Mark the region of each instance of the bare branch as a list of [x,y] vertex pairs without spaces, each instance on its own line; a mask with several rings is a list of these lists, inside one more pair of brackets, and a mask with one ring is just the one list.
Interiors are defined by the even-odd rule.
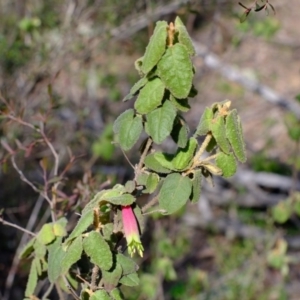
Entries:
[[36,234],[22,227],[10,222],[6,221],[1,217],[0,218],[0,223],[2,223],[4,225],[16,228],[17,229],[32,236],[36,236]]

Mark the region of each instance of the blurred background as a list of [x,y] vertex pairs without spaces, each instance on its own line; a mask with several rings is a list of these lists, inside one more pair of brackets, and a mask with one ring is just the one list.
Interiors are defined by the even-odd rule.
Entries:
[[[65,171],[60,190],[60,210],[71,222],[95,192],[111,183],[123,183],[134,174],[119,148],[113,145],[112,123],[119,114],[133,105],[133,101],[121,102],[132,86],[140,77],[134,67],[135,60],[142,56],[157,20],[174,21],[177,14],[183,20],[193,40],[198,54],[193,59],[196,70],[194,82],[199,94],[190,102],[192,110],[184,115],[193,132],[205,107],[226,99],[230,100],[241,116],[248,155],[247,163],[239,166],[237,174],[228,180],[216,178],[214,188],[204,181],[199,205],[190,205],[172,217],[148,216],[143,240],[146,251],[143,259],[139,261],[141,283],[139,287],[123,291],[127,299],[169,299],[254,300],[300,299],[300,176],[300,13],[298,0],[281,1],[269,0],[277,12],[252,11],[244,23],[239,20],[245,9],[234,0],[157,0],[80,0],[53,1],[41,0],[0,0],[0,73],[1,111],[9,111],[22,118],[26,124],[10,121],[0,116],[0,207],[3,219],[36,232],[49,218],[50,213],[47,205],[30,186],[20,179],[21,173],[38,187],[43,188],[45,174],[50,174],[54,163],[52,152],[26,123],[35,126],[42,121],[49,139],[59,154],[59,169]],[[14,228],[0,224],[0,299],[22,299],[30,265],[28,261],[19,261],[18,254],[29,237]],[[132,163],[138,162],[137,148],[126,154]],[[254,1],[244,0],[244,6],[252,6]],[[163,146],[169,150],[173,144],[167,141]],[[48,284],[44,279],[39,288]]]

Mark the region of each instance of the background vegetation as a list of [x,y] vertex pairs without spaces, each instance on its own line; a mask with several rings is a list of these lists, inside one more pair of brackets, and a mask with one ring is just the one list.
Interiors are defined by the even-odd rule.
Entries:
[[[300,19],[297,0],[290,0],[288,4],[276,0],[272,1],[277,14],[251,13],[243,24],[238,21],[244,10],[236,1],[223,0],[215,1],[129,1],[34,1],[1,1],[0,5],[0,74],[1,112],[9,109],[28,123],[22,124],[15,120],[0,119],[1,158],[0,181],[0,206],[3,210],[1,219],[36,232],[49,219],[50,212],[35,191],[22,180],[22,174],[42,191],[46,175],[51,179],[55,165],[51,151],[27,124],[38,126],[42,120],[45,125],[44,132],[60,156],[59,169],[64,176],[58,197],[60,213],[76,224],[77,214],[95,192],[117,182],[121,183],[131,176],[132,172],[122,153],[112,145],[112,124],[118,114],[129,107],[131,103],[121,101],[138,77],[133,63],[143,52],[157,19],[173,21],[178,14],[185,23],[194,41],[199,54],[193,61],[197,67],[194,84],[199,91],[193,108],[186,117],[191,128],[195,127],[204,108],[215,102],[230,99],[241,115],[248,152],[248,163],[240,167],[237,175],[226,181],[217,180],[214,188],[204,184],[199,206],[192,206],[172,217],[148,217],[143,241],[146,251],[140,268],[141,286],[133,291],[123,290],[128,299],[246,299],[299,299],[299,252],[300,248],[299,221],[300,116],[299,99],[299,37]],[[29,262],[18,260],[18,254],[29,237],[25,234],[1,223],[0,240],[0,277],[1,299],[22,299],[28,274]],[[135,149],[127,154],[132,164],[138,160]],[[41,294],[47,287],[47,279],[39,287]],[[172,141],[164,144],[165,150],[173,148]],[[245,1],[244,5],[253,5],[251,1]],[[58,295],[51,295],[49,299],[57,299]]]

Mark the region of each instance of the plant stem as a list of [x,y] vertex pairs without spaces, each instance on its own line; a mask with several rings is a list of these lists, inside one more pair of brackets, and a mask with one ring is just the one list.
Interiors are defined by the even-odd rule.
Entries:
[[95,264],[92,270],[91,283],[91,289],[94,291],[97,287],[96,282],[99,271],[99,267],[96,265]]
[[200,158],[202,154],[203,154],[205,150],[212,138],[212,134],[210,133],[208,133],[205,138],[201,146],[196,154],[194,158],[193,167],[198,165],[199,163]]
[[152,144],[152,140],[153,139],[149,138],[148,139],[143,152],[142,154],[138,165],[135,169],[135,176],[134,181],[136,181],[137,177],[140,173],[142,169],[144,162],[145,159],[147,155]]
[[8,226],[13,227],[21,231],[23,231],[23,232],[35,237],[36,235],[36,234],[24,228],[22,228],[22,227],[10,222],[6,221],[1,217],[0,216],[0,221],[3,225],[7,225]]
[[158,203],[158,195],[153,198],[145,205],[144,206],[141,210],[143,214],[151,207]]
[[202,160],[201,162],[206,162],[216,158],[218,155],[219,154],[216,154],[212,155]]

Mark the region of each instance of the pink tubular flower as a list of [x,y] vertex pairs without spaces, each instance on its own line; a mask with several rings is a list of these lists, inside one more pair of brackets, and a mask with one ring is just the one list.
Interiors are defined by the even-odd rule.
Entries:
[[137,223],[136,218],[133,211],[131,206],[122,206],[122,216],[124,232],[128,247],[128,251],[131,256],[137,251],[142,258],[143,254],[144,249],[141,242]]

